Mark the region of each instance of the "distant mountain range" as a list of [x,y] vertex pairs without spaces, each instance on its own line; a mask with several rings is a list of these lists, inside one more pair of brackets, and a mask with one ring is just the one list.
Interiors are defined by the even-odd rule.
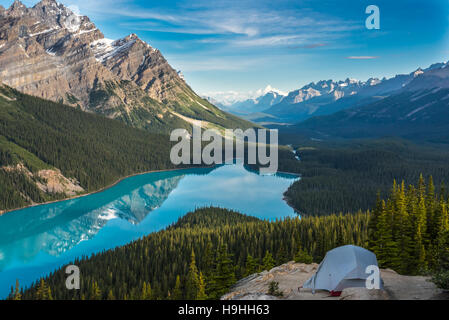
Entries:
[[236,101],[230,104],[228,103],[222,103],[211,97],[205,97],[208,101],[227,111],[240,116],[244,115],[248,115],[253,113],[262,112],[267,109],[281,102],[285,98],[286,94],[281,91],[271,87],[269,84],[265,89],[261,89],[256,92],[256,94],[260,94],[254,98],[251,98],[240,101]]
[[[361,99],[352,107],[329,115],[315,117],[284,129],[287,132],[301,134],[316,138],[325,139],[331,137],[354,138],[368,138],[386,136],[398,136],[415,140],[420,140],[449,143],[449,63],[438,63],[424,70],[419,69],[408,76],[398,76],[392,79],[383,81],[379,86],[370,88],[370,95],[364,94],[368,99]],[[387,91],[382,88],[390,82],[394,85],[390,87],[388,96],[374,98],[374,94],[379,94]],[[391,92],[391,87],[397,88]],[[400,82],[404,83],[398,88]]]
[[[326,115],[359,105],[370,103],[384,98],[403,88],[409,84],[416,78],[433,70],[437,70],[444,66],[444,63],[437,63],[424,70],[420,68],[408,74],[398,75],[389,79],[385,78],[381,79],[371,78],[366,81],[361,81],[353,79],[348,79],[341,81],[326,80],[310,83],[297,90],[292,91],[286,96],[281,98],[266,109],[248,109],[252,112],[259,112],[246,117],[254,121],[263,123],[267,122],[282,123],[295,123],[306,120],[312,117],[320,115]],[[254,100],[262,99],[262,97]]]
[[107,39],[88,17],[76,14],[68,8],[54,0],[43,0],[30,9],[17,0],[8,9],[0,8],[0,78],[3,83],[25,93],[76,107],[86,111],[102,114],[110,118],[119,119],[132,126],[158,132],[169,132],[173,128],[190,128],[194,120],[203,120],[208,127],[251,127],[250,123],[223,111],[198,96],[185,82],[181,73],[174,70],[159,51],[132,34],[118,40]]

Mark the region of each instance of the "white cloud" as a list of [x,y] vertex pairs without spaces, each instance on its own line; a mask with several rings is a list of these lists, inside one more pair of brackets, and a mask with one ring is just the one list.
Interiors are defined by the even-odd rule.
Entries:
[[277,89],[272,87],[271,85],[267,85],[265,88],[252,91],[232,91],[234,90],[226,91],[211,91],[200,94],[203,96],[212,97],[212,98],[226,106],[249,99],[254,99],[264,95],[269,92],[276,92],[282,95],[287,95],[288,93]]
[[[138,30],[154,31],[203,35],[216,35],[208,41],[241,47],[264,47],[295,45],[306,45],[305,40],[313,40],[314,43],[331,42],[346,32],[359,27],[359,22],[347,21],[327,15],[316,12],[308,8],[298,8],[280,9],[273,5],[267,6],[268,2],[258,1],[256,6],[253,1],[249,6],[247,1],[216,1],[212,2],[197,0],[185,2],[181,1],[172,7],[168,6],[149,8],[143,8],[131,2],[123,0],[101,0],[97,1],[81,0],[75,3],[87,14],[93,14],[97,16],[112,18],[112,16],[140,20],[133,22],[127,21],[123,22],[123,26]],[[65,2],[75,4],[74,0],[68,0]],[[204,38],[202,42],[208,42]],[[218,36],[222,35],[221,40]]]
[[204,56],[184,55],[180,56],[176,55],[167,55],[167,60],[178,69],[180,69],[184,72],[211,71],[239,71],[248,70],[268,61],[266,58],[249,58],[247,59],[239,57],[216,57]]
[[345,58],[348,58],[346,59],[359,60],[368,60],[380,58],[377,56],[349,56]]

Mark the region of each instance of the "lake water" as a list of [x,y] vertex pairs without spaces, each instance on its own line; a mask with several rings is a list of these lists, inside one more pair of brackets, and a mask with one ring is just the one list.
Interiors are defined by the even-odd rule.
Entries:
[[200,168],[150,173],[131,177],[102,192],[75,199],[28,208],[0,215],[0,298],[6,298],[17,278],[22,286],[27,286],[39,278],[72,261],[77,257],[94,253],[128,243],[152,232],[158,231],[177,221],[179,217],[196,208],[212,205],[236,210],[246,214],[269,220],[296,215],[283,199],[283,194],[298,177],[286,174],[263,176],[246,169],[241,163],[210,168]]

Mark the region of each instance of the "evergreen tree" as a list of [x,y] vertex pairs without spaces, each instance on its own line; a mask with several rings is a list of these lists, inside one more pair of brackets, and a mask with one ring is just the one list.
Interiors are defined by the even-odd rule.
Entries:
[[148,284],[144,281],[143,283],[141,296],[141,300],[148,300],[152,299],[152,295],[151,286],[149,282]]
[[199,277],[199,286],[198,293],[196,299],[199,300],[206,300],[207,298],[206,292],[206,288],[205,279],[202,273],[203,272],[200,272]]
[[22,298],[22,296],[20,288],[19,280],[17,278],[16,281],[15,288],[13,287],[11,287],[11,291],[9,297],[9,299],[14,300],[21,300]]
[[275,261],[271,253],[267,250],[263,259],[262,264],[263,264],[262,266],[263,270],[267,270],[268,271],[272,269],[275,265]]
[[387,201],[378,202],[369,223],[369,234],[371,238],[369,242],[370,249],[376,253],[380,266],[389,267],[403,274],[420,274],[432,270],[438,270],[444,246],[444,234],[448,229],[448,213],[444,187],[441,188],[440,195],[436,197],[435,187],[430,176],[427,188],[422,174],[419,179],[417,188],[410,186],[406,193],[404,181],[399,187],[394,183],[390,197]]
[[223,244],[217,252],[216,267],[212,277],[211,287],[209,291],[209,296],[213,299],[218,299],[227,292],[230,287],[235,283],[235,272],[233,262],[228,252],[227,245]]
[[107,300],[116,300],[116,299],[112,290],[113,289],[110,289],[107,296]]
[[382,206],[382,202],[380,194],[378,191],[377,196],[376,205],[374,210],[372,211],[369,222],[368,227],[368,236],[369,238],[368,243],[368,247],[371,251],[375,251],[379,250],[379,218],[381,214],[383,209]]
[[297,263],[302,263],[309,264],[313,262],[313,257],[306,252],[306,251],[302,249],[301,245],[299,245],[298,250],[294,258],[294,261]]
[[43,279],[41,279],[38,287],[37,288],[36,295],[36,299],[39,300],[53,300],[52,294],[51,292],[51,288],[47,285]]
[[248,276],[258,272],[259,268],[259,266],[256,260],[249,254],[247,256],[245,270],[244,276]]
[[194,300],[197,298],[199,290],[200,285],[200,281],[198,273],[198,270],[196,266],[195,258],[195,254],[193,250],[192,251],[191,256],[191,260],[189,268],[189,271],[187,275],[186,286],[186,299],[190,300]]
[[178,274],[176,277],[176,282],[175,286],[173,290],[172,299],[175,300],[179,300],[183,299],[181,285],[180,277]]
[[379,238],[378,242],[377,251],[377,258],[380,266],[387,268],[397,269],[398,265],[398,251],[397,244],[393,238],[392,220],[393,216],[393,204],[391,200],[389,200],[386,205],[385,201],[382,201],[381,212],[378,221]]
[[289,258],[287,255],[286,249],[282,246],[277,253],[276,258],[277,264],[283,264],[287,262],[288,262]]

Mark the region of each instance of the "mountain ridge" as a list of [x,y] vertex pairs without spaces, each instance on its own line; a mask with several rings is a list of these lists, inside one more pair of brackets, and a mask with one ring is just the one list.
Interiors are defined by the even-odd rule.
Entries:
[[435,63],[425,69],[419,68],[408,74],[399,74],[390,78],[369,78],[366,82],[348,78],[344,80],[337,81],[331,80],[323,80],[316,82],[312,82],[296,90],[289,92],[288,96],[279,103],[262,112],[278,118],[277,122],[299,122],[318,115],[326,115],[359,105],[374,102],[403,89],[413,83],[417,83],[416,79],[423,75],[434,73],[438,74],[438,71],[447,65],[447,63]]
[[292,132],[301,133],[314,138],[325,139],[329,137],[356,138],[373,138],[391,135],[414,140],[442,143],[449,143],[449,126],[447,122],[449,115],[449,63],[436,64],[425,70],[419,70],[413,75],[413,79],[400,89],[393,92],[388,96],[376,101],[371,101],[328,115],[314,117],[294,125],[285,128],[286,132]]
[[190,130],[191,124],[175,114],[198,120],[204,120],[217,127],[251,127],[252,124],[224,112],[198,96],[183,79],[169,64],[160,52],[133,34],[114,41],[105,38],[103,34],[87,16],[79,15],[54,0],[43,0],[29,9],[17,0],[7,10],[0,10],[0,75],[2,82],[23,92],[46,99],[67,104],[85,111],[99,113],[111,118],[119,119],[133,126],[159,132],[167,132],[174,128],[185,128]]

